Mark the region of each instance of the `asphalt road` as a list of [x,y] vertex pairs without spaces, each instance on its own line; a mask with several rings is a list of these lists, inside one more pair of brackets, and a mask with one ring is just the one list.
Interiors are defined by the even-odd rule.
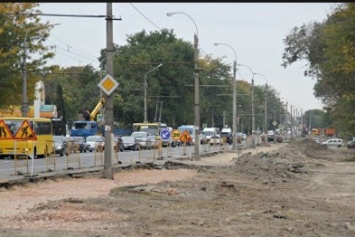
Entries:
[[[104,163],[104,152],[84,152],[82,153],[73,153],[68,156],[65,155],[61,157],[58,154],[47,158],[29,159],[16,159],[16,160],[9,158],[0,159],[0,180],[5,180],[18,178],[24,175],[28,175],[32,176],[34,175],[52,171],[60,171],[96,167],[103,167]],[[112,164],[133,164],[139,162],[144,163],[162,159],[166,160],[181,157],[192,157],[194,152],[194,146],[182,146],[178,147],[163,147],[160,154],[157,149],[135,151],[113,152]],[[231,145],[226,144],[222,147],[217,145],[216,146],[206,145],[200,145],[200,154],[204,154],[212,152],[216,152],[224,149],[226,150],[231,149]]]

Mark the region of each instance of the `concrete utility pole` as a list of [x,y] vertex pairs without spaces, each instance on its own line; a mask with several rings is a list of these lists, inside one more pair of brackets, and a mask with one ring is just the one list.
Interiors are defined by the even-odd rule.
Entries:
[[[104,130],[105,136],[105,143],[104,158],[104,162],[103,177],[109,179],[114,179],[112,168],[113,144],[112,145],[113,135],[113,117],[114,119],[113,112],[113,92],[109,95],[105,95],[105,132]],[[113,66],[113,53],[114,49],[113,44],[113,32],[112,7],[112,3],[108,2],[107,5],[106,31],[107,35],[106,48],[106,73],[112,76],[114,75]]]
[[199,43],[198,34],[198,28],[195,22],[191,16],[184,12],[168,12],[166,15],[169,17],[175,14],[182,14],[188,17],[192,21],[195,26],[196,30],[196,32],[194,35],[194,65],[195,87],[195,100],[194,121],[195,129],[194,127],[195,133],[195,142],[196,140],[194,147],[195,152],[195,156],[194,160],[199,161],[197,160],[201,160],[200,153],[200,122],[200,98],[199,83],[199,79],[198,50],[198,41]]
[[236,52],[233,47],[228,44],[224,43],[216,43],[213,45],[217,46],[220,45],[224,45],[228,47],[233,51],[235,58],[234,62],[233,63],[233,104],[232,112],[233,114],[233,141],[232,150],[236,150],[237,148],[237,141],[238,137],[237,132],[238,132],[237,125],[237,90],[236,92],[237,86],[236,78],[237,64],[237,56]]

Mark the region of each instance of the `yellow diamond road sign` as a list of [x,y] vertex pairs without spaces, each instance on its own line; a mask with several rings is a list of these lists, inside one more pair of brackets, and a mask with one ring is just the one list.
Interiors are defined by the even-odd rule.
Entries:
[[113,77],[108,74],[100,81],[100,83],[98,85],[101,89],[102,90],[108,95],[110,95],[119,85],[119,84],[115,79],[114,81]]

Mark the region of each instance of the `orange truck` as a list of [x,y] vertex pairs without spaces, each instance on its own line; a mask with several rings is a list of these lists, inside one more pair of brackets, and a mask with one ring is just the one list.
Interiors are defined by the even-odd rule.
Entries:
[[332,137],[336,135],[336,130],[333,128],[326,128],[325,131],[325,135],[328,137]]

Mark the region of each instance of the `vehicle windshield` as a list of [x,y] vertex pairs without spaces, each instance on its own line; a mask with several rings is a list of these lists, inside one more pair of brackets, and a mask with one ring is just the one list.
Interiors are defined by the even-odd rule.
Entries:
[[87,141],[89,142],[102,140],[101,139],[101,137],[92,136],[90,137],[91,136],[87,137]]
[[207,136],[212,136],[214,134],[213,131],[204,131],[204,134]]
[[53,136],[53,140],[57,143],[63,142],[63,137],[59,136]]
[[131,136],[134,137],[139,138],[143,138],[147,137],[147,134],[143,132],[134,132],[134,134],[133,132]]
[[131,136],[133,137],[126,136],[122,137],[123,142],[124,141],[128,141],[126,142],[130,141],[134,141],[135,137]]

